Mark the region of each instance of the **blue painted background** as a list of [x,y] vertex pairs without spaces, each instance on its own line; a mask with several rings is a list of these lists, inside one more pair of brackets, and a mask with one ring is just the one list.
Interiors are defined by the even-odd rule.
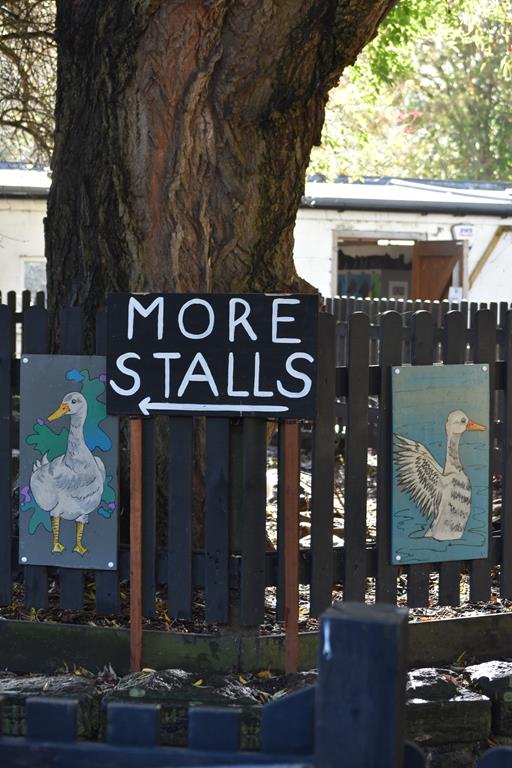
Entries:
[[392,507],[392,563],[422,563],[485,558],[488,552],[489,407],[489,374],[486,365],[470,365],[395,367],[391,369],[392,385],[392,432],[423,443],[440,465],[444,467],[447,440],[445,426],[447,416],[451,410],[461,409],[472,420],[487,427],[486,431],[465,432],[460,439],[460,459],[472,487],[471,513],[463,537],[455,541],[437,541],[423,536],[433,520],[424,517],[405,491],[400,490],[397,483],[397,470],[393,460]]

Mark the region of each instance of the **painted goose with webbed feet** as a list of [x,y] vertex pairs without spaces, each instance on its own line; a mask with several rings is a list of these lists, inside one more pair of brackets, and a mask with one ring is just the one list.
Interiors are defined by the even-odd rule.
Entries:
[[70,425],[66,453],[49,462],[46,455],[34,464],[30,482],[30,488],[35,499],[39,506],[51,515],[53,542],[52,552],[59,553],[65,549],[59,539],[60,519],[73,520],[76,524],[76,539],[73,551],[83,556],[88,551],[82,542],[84,527],[88,520],[89,514],[99,507],[101,501],[106,473],[104,465],[100,458],[94,456],[85,443],[83,429],[87,415],[87,402],[83,394],[73,392],[65,395],[59,408],[48,417],[48,421],[53,421],[65,415],[70,415]]

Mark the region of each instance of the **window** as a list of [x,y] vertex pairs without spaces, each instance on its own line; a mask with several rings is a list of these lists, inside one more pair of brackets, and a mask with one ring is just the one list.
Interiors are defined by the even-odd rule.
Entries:
[[23,261],[23,290],[30,290],[33,295],[40,291],[44,291],[46,294],[46,261],[43,259],[33,259],[25,258]]

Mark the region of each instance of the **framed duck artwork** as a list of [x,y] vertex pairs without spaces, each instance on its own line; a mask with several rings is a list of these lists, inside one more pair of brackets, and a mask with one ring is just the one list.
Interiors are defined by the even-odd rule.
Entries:
[[60,567],[113,570],[117,569],[118,455],[118,420],[106,414],[105,396],[106,382],[106,358],[97,356],[37,355],[22,355],[20,366],[20,449],[19,561],[25,565],[51,565]]
[[401,366],[391,368],[392,396],[392,439],[393,461],[391,541],[391,560],[392,564],[425,563],[484,558],[488,557],[489,515],[489,421],[490,415],[489,370],[486,364],[465,365]]

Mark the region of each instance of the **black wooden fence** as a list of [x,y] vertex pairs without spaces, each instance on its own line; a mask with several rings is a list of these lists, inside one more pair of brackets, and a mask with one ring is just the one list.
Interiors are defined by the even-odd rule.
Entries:
[[[146,617],[154,617],[156,586],[167,585],[167,611],[172,618],[189,619],[193,616],[194,588],[204,589],[204,612],[199,618],[209,623],[230,623],[230,610],[241,626],[258,626],[265,619],[265,591],[268,586],[276,587],[278,618],[284,618],[284,543],[282,534],[284,507],[284,448],[280,440],[279,457],[278,551],[266,552],[267,446],[267,423],[262,419],[205,418],[205,479],[200,495],[204,496],[204,546],[197,551],[193,547],[192,461],[195,420],[191,417],[171,417],[166,420],[168,435],[168,486],[165,537],[157,542],[155,419],[143,420],[143,612]],[[13,579],[23,578],[26,606],[47,609],[50,583],[57,584],[60,608],[80,610],[84,603],[84,571],[77,569],[59,569],[17,564],[17,539],[13,529],[12,469],[13,399],[19,392],[19,360],[15,355],[15,339],[21,335],[21,353],[44,354],[49,350],[48,314],[41,301],[30,307],[30,293],[23,293],[22,312],[17,312],[14,294],[9,294],[7,305],[0,305],[0,415],[4,428],[0,434],[0,539],[0,605],[11,604]],[[324,313],[320,319],[320,413],[313,432],[313,542],[302,561],[302,581],[312,581],[311,612],[316,616],[331,602],[333,578],[332,535],[334,387],[335,373],[331,358],[334,345],[334,318]],[[121,541],[118,572],[94,571],[96,613],[117,615],[120,610],[120,581],[129,578],[129,549]],[[61,310],[59,354],[80,354],[83,350],[82,318],[79,307]],[[96,328],[96,354],[105,354],[105,313],[98,313]],[[120,498],[121,514],[127,514],[130,499]]]
[[[339,316],[355,310],[337,323],[338,358],[336,387],[338,420],[345,432],[345,539],[343,563],[344,598],[352,600],[364,600],[367,576],[376,577],[376,599],[394,603],[397,598],[397,575],[407,576],[407,604],[411,607],[428,606],[432,574],[438,576],[438,587],[433,599],[441,605],[456,605],[460,604],[461,574],[469,579],[469,600],[488,601],[491,595],[491,574],[494,567],[500,565],[500,596],[508,599],[512,598],[511,465],[510,441],[512,434],[512,313],[506,304],[477,305],[463,302],[459,310],[450,310],[447,302],[416,302],[352,300],[345,297],[328,301],[328,307]],[[429,365],[435,363],[488,363],[490,367],[492,423],[490,429],[491,463],[488,500],[490,543],[489,559],[464,563],[450,562],[437,565],[412,565],[401,569],[390,564],[391,470],[391,411],[389,367],[400,364]],[[366,534],[367,482],[366,460],[369,448],[377,452],[377,529],[375,541],[370,543]],[[498,481],[498,498],[493,510],[493,479]],[[380,309],[377,313],[357,311],[357,306]],[[407,309],[419,304],[428,308],[410,313]],[[400,312],[387,309],[390,304],[396,304]]]
[[[508,310],[445,311],[379,314],[377,323],[362,311],[336,323],[331,313],[320,314],[319,410],[312,434],[311,479],[311,545],[300,550],[300,583],[310,586],[310,616],[317,617],[331,603],[333,588],[343,589],[344,599],[362,601],[369,598],[394,603],[398,596],[398,580],[407,582],[407,604],[426,607],[432,599],[454,606],[460,602],[461,574],[470,582],[470,600],[490,600],[492,568],[501,564],[501,597],[512,598],[512,453],[509,446],[512,433],[512,315]],[[278,620],[283,618],[284,591],[283,490],[284,446],[278,452],[277,551],[265,551],[267,426],[264,420],[207,418],[205,433],[206,453],[204,489],[204,546],[194,550],[192,535],[192,480],[193,418],[172,416],[168,420],[168,490],[165,537],[157,539],[155,421],[147,418],[143,425],[143,608],[145,616],[154,616],[157,585],[167,585],[168,612],[172,618],[191,618],[196,587],[204,590],[204,620],[209,623],[231,623],[235,614],[240,625],[257,626],[264,621],[266,588],[276,587]],[[489,523],[492,532],[489,559],[467,563],[403,566],[390,565],[390,395],[387,368],[401,363],[430,364],[436,360],[447,363],[482,362],[491,364],[494,422],[491,429],[492,475],[502,479],[502,504],[491,519],[492,504],[489,498]],[[12,403],[19,386],[19,360],[13,355],[17,324],[22,328],[22,350],[26,353],[48,352],[48,315],[41,303],[31,306],[25,293],[22,313],[15,313],[13,299],[0,306],[0,416],[4,428],[0,432],[0,605],[11,603],[13,578],[24,581],[26,605],[42,609],[48,606],[49,579],[58,584],[60,607],[79,610],[83,603],[84,577],[83,571],[18,565],[12,525]],[[118,572],[95,571],[96,612],[103,614],[119,614],[121,580],[129,578],[128,548],[121,542]],[[70,354],[82,352],[82,321],[78,307],[61,313],[60,352]],[[333,547],[333,489],[336,466],[344,484],[344,546]],[[377,453],[376,536],[368,536],[368,455],[373,450]],[[344,469],[334,454],[335,420],[344,432]],[[105,315],[100,313],[97,319],[96,353],[105,353]],[[335,364],[336,333],[344,342],[344,363]],[[437,593],[432,593],[432,574],[438,579]],[[127,514],[129,503],[121,498],[121,508]]]

